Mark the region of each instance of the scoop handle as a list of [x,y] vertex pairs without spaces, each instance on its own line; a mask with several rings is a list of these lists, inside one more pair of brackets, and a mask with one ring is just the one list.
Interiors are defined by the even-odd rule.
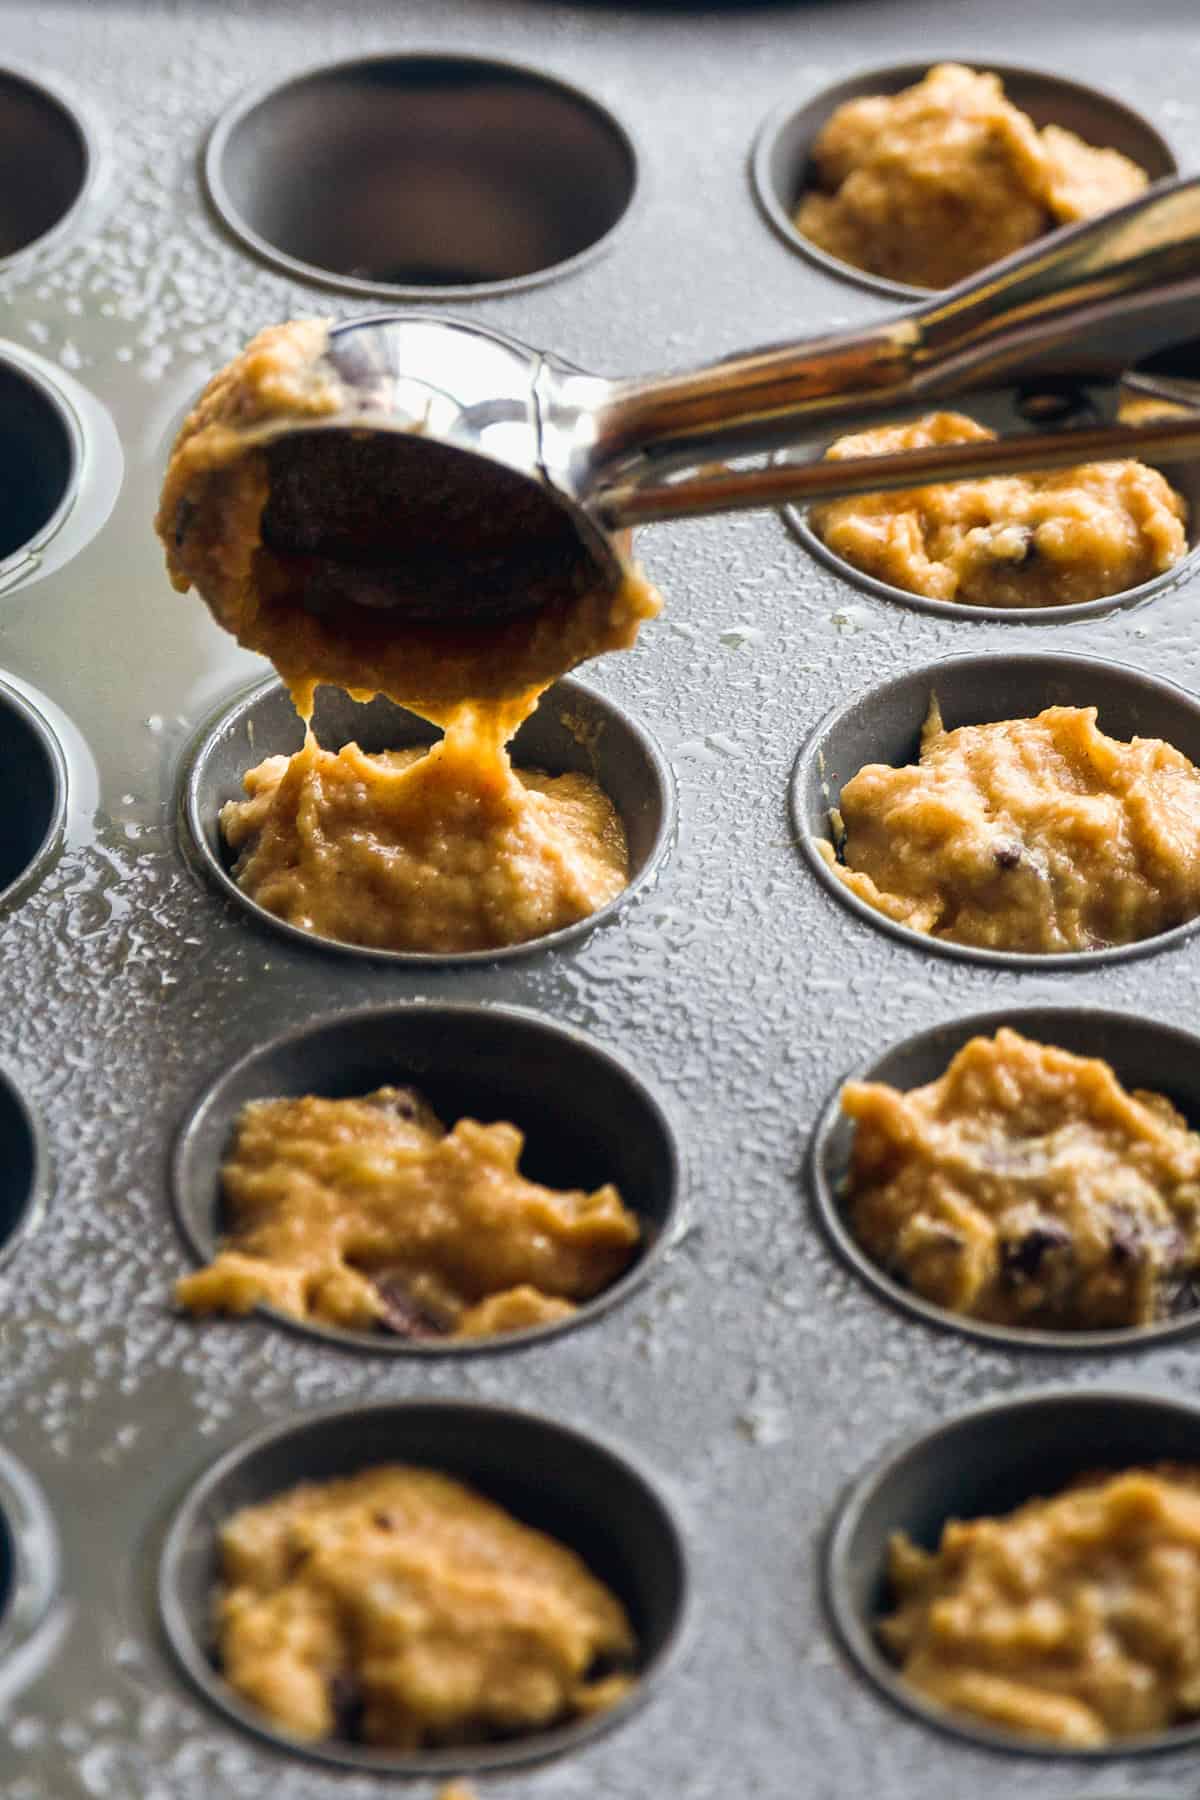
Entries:
[[805,505],[866,493],[993,476],[1024,474],[1140,455],[1160,465],[1200,458],[1200,414],[1125,426],[1107,426],[1005,436],[997,440],[933,446],[889,455],[800,462],[781,461],[764,468],[710,471],[678,480],[631,482],[612,487],[602,495],[594,508],[600,521],[609,531],[651,523],[798,504]]
[[668,468],[770,450],[874,420],[906,406],[1001,385],[1114,382],[1119,373],[1166,346],[1197,334],[1200,317],[1200,176],[1158,182],[1138,198],[1093,220],[1056,232],[956,287],[871,327],[758,350],[680,374],[612,383],[595,411],[592,462],[596,490]]

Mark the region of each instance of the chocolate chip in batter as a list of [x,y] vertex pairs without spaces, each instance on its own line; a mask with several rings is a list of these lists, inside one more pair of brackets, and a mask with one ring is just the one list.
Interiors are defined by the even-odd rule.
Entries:
[[1004,1243],[1002,1253],[1005,1271],[1013,1281],[1018,1282],[1036,1277],[1046,1256],[1055,1252],[1069,1249],[1071,1242],[1070,1233],[1061,1226],[1047,1223],[1034,1226],[1017,1237]]
[[365,1701],[361,1686],[354,1674],[349,1671],[340,1671],[331,1678],[329,1686],[330,1702],[335,1721],[334,1735],[344,1740],[360,1741],[363,1734],[363,1720]]
[[427,1339],[446,1335],[446,1326],[416,1302],[399,1277],[385,1274],[375,1278],[375,1286],[384,1309],[378,1322],[384,1329],[401,1338],[409,1340]]

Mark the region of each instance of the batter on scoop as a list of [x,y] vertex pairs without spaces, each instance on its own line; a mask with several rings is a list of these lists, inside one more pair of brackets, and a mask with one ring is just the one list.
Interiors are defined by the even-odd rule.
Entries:
[[[299,472],[270,437],[281,424],[318,427],[346,404],[339,378],[325,356],[329,324],[309,319],[267,329],[211,382],[179,434],[167,472],[157,522],[175,587],[196,586],[217,618],[241,643],[270,657],[308,720],[317,683],[339,684],[360,700],[380,692],[445,728],[444,741],[419,762],[366,756],[355,744],[327,753],[310,737],[286,766],[273,758],[246,774],[247,801],[227,807],[223,824],[241,885],[268,910],[306,929],[372,948],[461,952],[519,943],[585,917],[620,893],[628,878],[628,853],[616,811],[590,776],[553,779],[513,769],[504,746],[553,680],[586,657],[634,643],[640,623],[659,611],[659,597],[631,564],[616,592],[580,566],[577,546],[541,519],[540,535],[524,530],[521,493],[484,513],[470,511],[435,445],[329,432],[320,441],[320,508],[314,513],[311,468]],[[529,610],[464,626],[445,623],[437,603],[449,571],[476,579],[485,598],[532,536],[528,557]],[[413,505],[402,488],[386,508],[365,509],[361,495],[378,490],[379,457],[386,452],[388,479],[403,480],[411,448]],[[410,511],[422,528],[404,536]],[[441,536],[427,542],[430,518]]]

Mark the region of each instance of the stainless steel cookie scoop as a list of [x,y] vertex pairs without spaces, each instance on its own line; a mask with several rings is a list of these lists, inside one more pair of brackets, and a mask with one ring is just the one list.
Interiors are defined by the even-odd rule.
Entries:
[[[1162,181],[1137,200],[1096,220],[1052,234],[958,287],[863,330],[798,340],[678,374],[626,380],[602,379],[482,326],[426,313],[381,314],[332,328],[326,355],[345,389],[346,405],[327,420],[269,428],[270,496],[263,518],[263,542],[276,551],[302,556],[325,601],[412,608],[414,591],[428,614],[467,621],[527,610],[564,585],[620,580],[622,563],[612,535],[633,525],[937,481],[1048,468],[1142,452],[1160,463],[1200,455],[1200,415],[1116,426],[1117,379],[1150,355],[1200,332],[1200,177]],[[1015,390],[1022,414],[1042,429],[990,442],[833,462],[784,462],[730,470],[725,461],[795,447],[929,403],[994,389]]]

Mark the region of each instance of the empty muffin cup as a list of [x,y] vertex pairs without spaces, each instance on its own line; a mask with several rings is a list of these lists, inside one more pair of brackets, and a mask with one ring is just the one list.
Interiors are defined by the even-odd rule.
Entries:
[[0,678],[0,776],[5,792],[4,816],[0,828],[0,913],[19,901],[44,874],[58,852],[64,830],[67,799],[66,759],[52,728],[37,708],[13,687]]
[[32,569],[39,552],[60,527],[73,504],[78,484],[82,445],[79,426],[64,398],[25,362],[0,353],[0,592]]
[[31,1645],[50,1612],[58,1589],[60,1572],[58,1541],[53,1519],[39,1485],[21,1463],[8,1452],[0,1448],[0,1700],[7,1700],[32,1672]]
[[[160,1613],[170,1645],[190,1680],[227,1718],[286,1749],[334,1766],[400,1776],[509,1767],[573,1750],[625,1718],[648,1697],[664,1675],[684,1619],[687,1573],[681,1533],[671,1511],[644,1474],[627,1457],[574,1429],[516,1409],[477,1403],[429,1401],[340,1408],[269,1428],[231,1450],[200,1478],[177,1513],[164,1544],[158,1578]],[[637,1640],[636,1678],[629,1692],[612,1707],[529,1735],[453,1747],[404,1750],[365,1746],[346,1739],[295,1741],[225,1684],[214,1661],[212,1603],[219,1576],[217,1532],[233,1513],[297,1485],[346,1477],[384,1463],[435,1469],[474,1488],[524,1523],[574,1550],[624,1605]]]
[[892,1603],[887,1568],[891,1535],[904,1531],[921,1549],[934,1550],[946,1522],[1007,1514],[1029,1499],[1054,1496],[1078,1476],[1172,1462],[1200,1466],[1200,1409],[1188,1402],[1129,1392],[1052,1390],[990,1403],[904,1443],[853,1486],[835,1519],[826,1547],[826,1598],[838,1634],[853,1660],[887,1698],[928,1724],[982,1747],[1053,1758],[1107,1758],[1180,1748],[1200,1742],[1200,1719],[1150,1735],[1118,1738],[1100,1747],[1073,1746],[1015,1734],[936,1705],[904,1681],[877,1638],[878,1625]]
[[250,1101],[315,1094],[329,1100],[365,1096],[383,1086],[414,1087],[448,1128],[460,1117],[514,1123],[526,1137],[519,1168],[527,1178],[555,1188],[591,1190],[612,1181],[641,1226],[642,1240],[624,1273],[568,1317],[487,1338],[408,1337],[322,1325],[264,1307],[268,1317],[332,1343],[385,1354],[501,1350],[538,1341],[588,1321],[621,1302],[647,1277],[669,1244],[678,1202],[679,1160],[671,1124],[655,1096],[620,1059],[581,1033],[526,1012],[492,1007],[409,1004],[350,1013],[288,1032],[243,1058],[208,1088],[183,1124],[173,1156],[173,1194],[179,1227],[196,1260],[207,1263],[216,1256],[225,1226],[220,1170],[242,1108]]
[[828,714],[811,732],[793,765],[788,804],[795,838],[812,871],[831,894],[860,919],[916,949],[1011,969],[1081,969],[1138,957],[1179,943],[1198,928],[1200,916],[1135,942],[1088,950],[1041,953],[1006,951],[934,937],[893,920],[854,894],[818,851],[818,842],[833,843],[830,810],[837,808],[842,788],[864,765],[878,763],[900,767],[918,762],[921,729],[932,699],[936,697],[947,732],[965,725],[1034,717],[1051,706],[1098,707],[1098,729],[1119,740],[1145,737],[1162,739],[1200,766],[1200,702],[1180,687],[1123,664],[1077,655],[1034,654],[955,656],[893,678]]
[[1098,1007],[1002,1009],[949,1021],[910,1036],[840,1080],[819,1118],[811,1140],[809,1171],[817,1218],[839,1256],[881,1297],[924,1322],[1014,1350],[1085,1352],[1145,1349],[1200,1330],[1200,1293],[1188,1282],[1168,1317],[1150,1324],[1098,1330],[1062,1330],[995,1323],[945,1309],[905,1286],[870,1255],[854,1234],[843,1199],[855,1128],[841,1108],[841,1093],[848,1080],[885,1083],[906,1092],[941,1079],[954,1056],[973,1038],[1007,1027],[1034,1041],[1109,1063],[1124,1088],[1161,1094],[1175,1106],[1191,1130],[1200,1131],[1200,1038],[1175,1027]]
[[[872,576],[833,550],[813,527],[808,506],[788,505],[781,512],[791,534],[810,556],[866,595],[925,613],[968,622],[998,622],[1025,626],[1064,624],[1135,607],[1171,589],[1196,570],[1200,543],[1200,465],[1188,463],[1160,467],[1159,472],[1187,503],[1186,550],[1177,563],[1134,586],[1083,602],[1012,607],[978,605],[929,597]],[[1003,434],[1032,429],[1018,411],[1018,395],[990,396],[979,402],[969,395],[950,405]],[[797,455],[797,460],[808,460],[808,451]]]
[[37,1114],[24,1097],[13,1075],[0,1066],[0,1266],[5,1262],[36,1223],[45,1204],[49,1182],[49,1159],[43,1128]]
[[583,91],[548,74],[507,61],[455,54],[392,54],[323,66],[248,96],[222,117],[212,133],[204,162],[209,196],[226,225],[253,251],[297,276],[358,293],[394,298],[467,297],[510,292],[576,268],[605,245],[632,203],[637,179],[637,157],[628,133],[608,111]]
[[[874,95],[892,96],[922,80],[940,58],[925,61],[885,66],[832,85],[798,106],[788,99],[767,118],[756,137],[751,164],[755,194],[768,221],[788,245],[834,276],[898,299],[921,299],[933,290],[873,274],[833,256],[801,233],[793,221],[798,205],[813,183],[815,142],[834,112],[846,102]],[[1151,122],[1118,99],[1092,87],[1046,72],[988,62],[972,65],[1001,77],[1006,97],[1040,129],[1053,124],[1073,132],[1091,146],[1117,150],[1144,169],[1151,181],[1179,173],[1175,154]]]
[[[219,814],[226,801],[244,798],[242,775],[268,755],[293,753],[301,748],[305,732],[286,688],[275,679],[255,687],[224,708],[203,728],[186,763],[180,804],[186,836],[207,875],[231,898],[263,924],[301,944],[413,966],[497,962],[576,944],[596,926],[615,917],[635,894],[654,880],[675,832],[675,794],[671,769],[649,733],[616,705],[576,680],[564,677],[547,690],[508,748],[515,767],[537,767],[555,776],[572,770],[593,777],[612,803],[626,829],[630,879],[620,894],[591,914],[553,932],[499,948],[456,952],[381,950],[319,936],[274,916],[240,889],[231,872],[235,861],[220,832]],[[353,740],[367,753],[430,745],[441,735],[436,728],[380,696],[361,706],[339,688],[318,688],[313,728],[323,748],[335,751]]]
[[36,247],[41,250],[66,233],[74,221],[94,180],[97,155],[93,134],[78,110],[43,77],[4,67],[0,71],[0,165],[6,173],[0,197],[0,268]]

